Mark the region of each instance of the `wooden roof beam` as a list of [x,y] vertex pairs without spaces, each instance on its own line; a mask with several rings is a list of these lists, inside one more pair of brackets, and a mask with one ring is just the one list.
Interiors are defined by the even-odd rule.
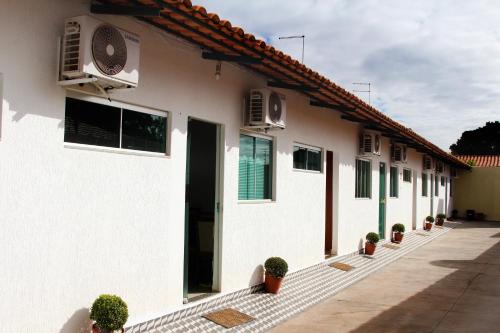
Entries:
[[244,55],[229,55],[221,53],[215,52],[202,51],[202,58],[204,59],[211,60],[215,60],[228,62],[232,62],[246,64],[258,64],[262,62],[262,58],[260,58],[260,59]]
[[274,80],[268,80],[267,84],[269,87],[273,87],[286,89],[295,90],[302,92],[312,92],[317,91],[320,89],[318,87],[314,87],[303,85],[292,84],[280,81]]
[[129,16],[155,17],[159,17],[160,15],[161,9],[148,6],[135,5],[131,6],[127,6],[112,4],[106,4],[92,3],[91,5],[90,12],[94,14],[116,15]]
[[310,101],[310,105],[312,106],[326,108],[331,109],[342,112],[353,112],[356,110],[353,108],[338,104],[332,104],[319,101],[311,99]]

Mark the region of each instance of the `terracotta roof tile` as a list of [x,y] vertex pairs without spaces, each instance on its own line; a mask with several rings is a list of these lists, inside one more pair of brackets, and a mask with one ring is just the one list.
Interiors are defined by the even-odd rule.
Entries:
[[469,167],[460,160],[444,151],[422,137],[383,114],[346,90],[282,52],[256,39],[254,35],[247,33],[241,28],[235,27],[227,20],[221,20],[217,14],[208,14],[205,8],[201,6],[195,6],[188,0],[101,0],[102,2],[135,5],[139,4],[162,9],[160,18],[140,17],[143,21],[151,23],[158,27],[163,26],[165,30],[200,46],[218,52],[228,54],[238,54],[263,59],[260,64],[244,65],[255,71],[270,78],[285,80],[293,84],[309,86],[320,86],[318,91],[305,94],[312,98],[329,103],[344,105],[356,109],[355,116],[365,122],[371,122],[384,129],[396,131],[402,136],[425,151],[460,167]]
[[456,155],[457,158],[466,163],[473,162],[473,166],[480,167],[500,167],[500,155]]

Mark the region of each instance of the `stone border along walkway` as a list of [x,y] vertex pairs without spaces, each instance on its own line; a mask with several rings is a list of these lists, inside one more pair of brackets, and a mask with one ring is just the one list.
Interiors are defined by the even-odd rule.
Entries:
[[[215,298],[186,309],[180,310],[156,319],[127,328],[126,333],[209,332],[264,332],[295,315],[348,287],[399,258],[453,229],[453,224],[446,223],[447,227],[439,228],[433,227],[427,236],[418,235],[423,231],[419,230],[405,233],[404,239],[398,250],[391,249],[380,246],[390,241],[379,242],[374,257],[362,255],[357,252],[342,256],[330,258],[319,264],[291,273],[285,278],[282,289],[278,295],[273,295],[262,293],[262,285],[249,288]],[[252,322],[229,329],[227,329],[201,317],[204,313],[230,307],[257,318]],[[327,266],[337,260],[355,267],[347,272]]]

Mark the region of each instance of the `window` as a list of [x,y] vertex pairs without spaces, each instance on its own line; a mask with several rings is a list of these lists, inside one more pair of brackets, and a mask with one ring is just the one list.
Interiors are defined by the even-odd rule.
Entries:
[[450,185],[449,196],[452,197],[453,195],[453,178],[450,178]]
[[241,134],[240,135],[239,170],[239,179],[238,200],[254,200],[271,199],[272,195],[272,163],[273,155],[272,140]]
[[411,184],[412,179],[411,170],[409,169],[403,169],[403,181],[406,182],[410,182]]
[[293,165],[294,169],[298,169],[314,171],[321,171],[321,149],[317,148],[307,147],[299,145],[294,145],[293,150]]
[[428,195],[428,179],[427,174],[423,173],[422,174],[422,196],[427,197]]
[[355,191],[355,198],[371,198],[371,161],[365,160],[356,159],[356,168]]
[[391,166],[390,169],[390,197],[397,198],[398,196],[398,168],[396,167]]
[[439,196],[439,176],[437,175],[435,175],[435,196]]
[[441,176],[441,186],[445,186],[445,177],[443,176]]
[[94,103],[71,98],[66,98],[65,124],[64,141],[71,143],[127,149],[162,153],[166,153],[167,121],[166,115],[162,116]]

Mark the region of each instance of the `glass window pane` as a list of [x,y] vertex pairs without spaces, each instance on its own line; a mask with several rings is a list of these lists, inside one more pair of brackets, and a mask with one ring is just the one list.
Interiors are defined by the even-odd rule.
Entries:
[[247,200],[255,198],[255,176],[254,149],[254,138],[249,136],[244,135],[240,135],[239,165],[239,183],[238,196],[239,200]]
[[123,109],[122,122],[122,148],[145,151],[165,153],[166,151],[166,136],[167,118],[165,117],[139,112]]
[[255,138],[255,199],[271,199],[271,188],[272,166],[271,162],[272,156],[272,141],[260,138]]
[[294,146],[293,149],[294,149],[293,154],[293,167],[296,169],[306,169],[307,155],[307,149],[306,149],[302,147]]
[[317,171],[321,171],[321,153],[320,151],[312,150],[307,150],[307,169],[310,170]]
[[95,103],[88,102],[70,98],[66,98],[65,121],[64,141],[67,142],[91,145],[119,148],[120,122],[120,116],[121,110],[117,108]]

